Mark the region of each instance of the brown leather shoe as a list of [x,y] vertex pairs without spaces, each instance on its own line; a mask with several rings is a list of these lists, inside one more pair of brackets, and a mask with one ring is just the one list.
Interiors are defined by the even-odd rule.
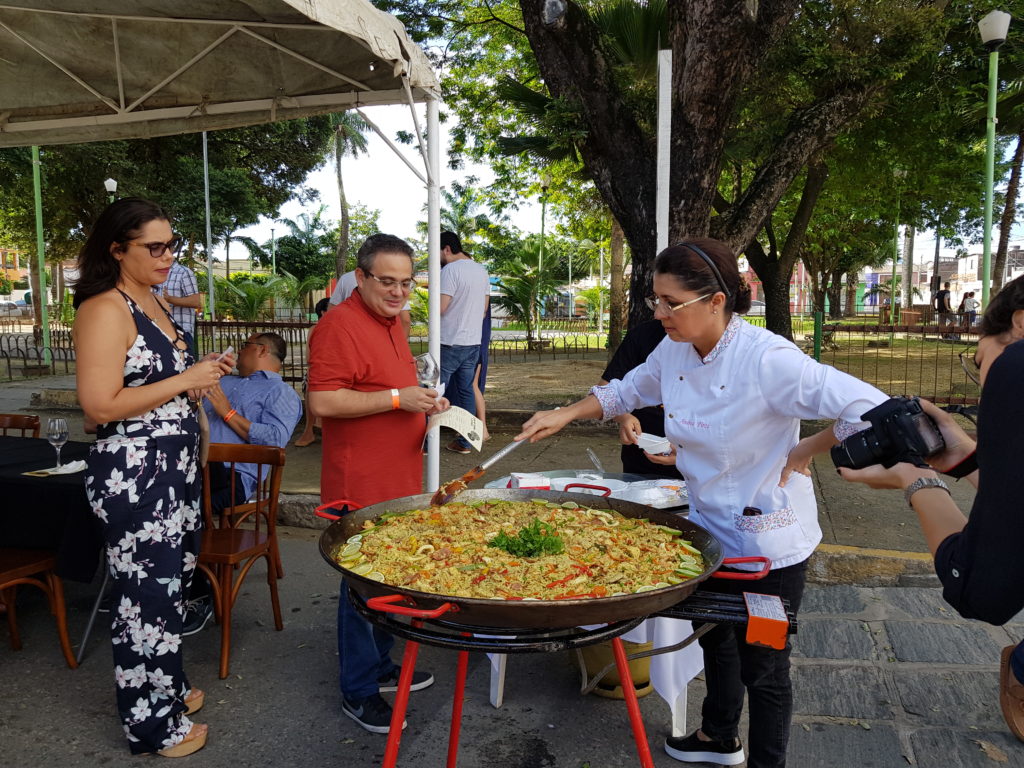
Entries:
[[1000,671],[1000,704],[1004,718],[1011,731],[1019,740],[1024,741],[1024,686],[1018,681],[1013,673],[1010,662],[1011,656],[1016,646],[1011,645],[1004,648],[1001,654]]

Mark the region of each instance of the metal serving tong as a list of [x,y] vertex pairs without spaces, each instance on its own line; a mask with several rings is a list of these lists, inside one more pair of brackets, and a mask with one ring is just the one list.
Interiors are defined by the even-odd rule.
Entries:
[[467,472],[459,478],[440,486],[431,499],[431,506],[439,506],[450,502],[460,493],[467,488],[468,484],[481,477],[489,467],[509,454],[523,442],[528,442],[524,441],[514,441],[504,447],[485,461]]

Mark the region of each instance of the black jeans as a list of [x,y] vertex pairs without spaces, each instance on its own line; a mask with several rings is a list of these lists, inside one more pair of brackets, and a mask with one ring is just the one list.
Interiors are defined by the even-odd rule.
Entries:
[[[785,767],[793,700],[790,676],[790,644],[782,651],[746,644],[746,626],[718,625],[699,639],[704,655],[707,691],[702,710],[702,732],[713,740],[725,740],[737,737],[745,690],[750,701],[747,768],[781,768]],[[788,600],[793,613],[798,612],[805,585],[807,560],[791,566],[772,570],[766,578],[756,581],[713,580],[705,585],[707,589],[723,593],[738,594],[745,591],[776,595]]]

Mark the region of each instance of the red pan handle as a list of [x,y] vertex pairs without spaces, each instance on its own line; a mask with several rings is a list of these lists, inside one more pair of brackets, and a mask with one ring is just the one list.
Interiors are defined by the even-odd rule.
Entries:
[[373,610],[403,615],[421,619],[436,618],[450,611],[458,611],[458,607],[447,601],[433,610],[419,609],[405,605],[393,605],[398,602],[409,600],[405,595],[396,595],[379,596],[367,600],[367,606]]
[[570,483],[565,486],[564,490],[568,491],[573,488],[582,488],[602,491],[605,492],[599,495],[606,497],[611,494],[611,489],[603,486],[581,483]]
[[722,561],[722,565],[731,565],[739,563],[752,563],[756,562],[763,563],[763,569],[753,572],[734,573],[732,572],[724,573],[717,571],[711,574],[712,578],[739,580],[758,580],[764,578],[769,572],[771,568],[771,559],[761,556],[746,557],[726,558]]
[[326,511],[344,505],[349,505],[349,512],[358,509],[361,505],[353,501],[345,499],[341,499],[323,504],[314,509],[316,516],[333,521],[339,520],[342,516]]

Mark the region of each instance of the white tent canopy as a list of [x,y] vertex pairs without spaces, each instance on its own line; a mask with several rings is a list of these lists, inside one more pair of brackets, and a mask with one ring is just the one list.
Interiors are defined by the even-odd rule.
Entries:
[[137,3],[120,0],[0,0],[0,147],[147,137],[234,127],[338,111],[358,106],[422,101],[437,93],[438,84],[426,57],[395,18],[374,8],[367,0],[251,0],[230,2],[201,0],[151,0]]
[[[363,106],[406,103],[410,108],[417,138],[425,134],[427,146],[419,145],[425,173],[414,172],[425,182],[428,204],[428,254],[431,285],[439,285],[439,86],[427,58],[396,19],[374,7],[366,0],[17,0],[0,0],[0,148],[150,137],[230,128],[341,111]],[[432,290],[429,299],[429,350],[439,360],[439,293]],[[439,468],[438,429],[429,432],[428,489],[437,488]],[[422,129],[413,103],[426,101],[427,130]],[[45,349],[49,347],[44,304],[42,317]],[[43,258],[42,228],[38,226],[40,271]],[[37,181],[37,212],[41,210]]]

